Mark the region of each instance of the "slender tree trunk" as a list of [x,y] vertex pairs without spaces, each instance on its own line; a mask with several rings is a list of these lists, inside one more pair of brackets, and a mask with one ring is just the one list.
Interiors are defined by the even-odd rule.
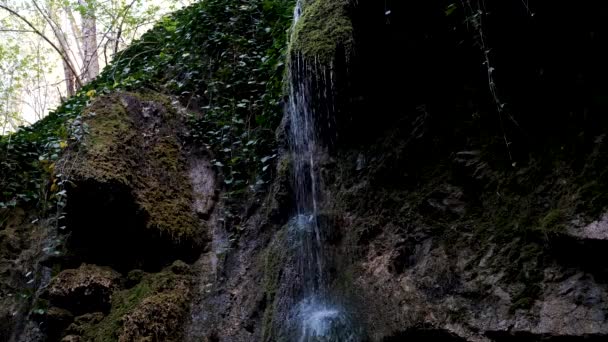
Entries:
[[67,18],[70,23],[70,25],[74,35],[75,35],[77,44],[76,44],[78,51],[80,59],[84,61],[85,59],[84,53],[82,49],[80,41],[81,41],[83,35],[80,28],[78,27],[76,19],[70,6],[66,5],[63,8],[67,16]]
[[70,97],[71,97],[76,94],[77,87],[76,86],[75,79],[75,75],[74,75],[69,67],[66,62],[63,62],[64,75],[66,84],[66,90],[68,99]]
[[[69,43],[65,34],[58,26],[60,21],[55,7],[49,1],[48,6],[48,16],[47,21],[48,21],[61,49],[62,56],[64,56],[63,61],[64,76],[66,84],[66,93],[68,98],[74,96],[80,87],[80,84],[76,84],[76,79],[80,76],[76,75],[74,64],[70,65],[71,60],[70,60],[68,52],[69,48]],[[45,16],[45,14],[41,9],[37,7],[41,15]]]
[[[79,87],[76,84],[76,80],[77,74],[76,76],[73,69],[64,58],[63,63],[64,75],[66,84],[66,88],[67,96],[69,97],[74,96]],[[63,48],[63,53],[67,56],[66,50],[69,45],[66,37],[64,33],[59,31],[55,28],[53,28],[54,33],[60,44]]]
[[79,4],[85,8],[86,8],[82,18],[82,38],[84,57],[82,77],[85,83],[89,82],[99,74],[99,62],[97,40],[96,20],[93,6],[90,5],[87,0],[79,0]]

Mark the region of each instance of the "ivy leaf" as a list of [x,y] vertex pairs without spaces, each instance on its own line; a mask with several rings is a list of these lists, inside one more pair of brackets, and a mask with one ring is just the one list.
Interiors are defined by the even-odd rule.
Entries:
[[270,160],[276,157],[277,155],[275,154],[271,156],[269,156],[263,157],[261,160],[262,163],[265,163]]

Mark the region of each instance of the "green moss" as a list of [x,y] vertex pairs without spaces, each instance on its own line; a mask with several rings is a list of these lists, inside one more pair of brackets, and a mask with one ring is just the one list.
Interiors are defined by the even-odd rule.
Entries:
[[50,304],[48,300],[41,298],[37,298],[34,303],[31,309],[31,311],[38,314],[42,313],[47,312],[51,305]]
[[543,232],[550,233],[555,233],[562,232],[565,228],[565,224],[564,224],[566,217],[564,213],[561,209],[553,209],[546,214],[539,222],[540,228]]
[[177,143],[174,139],[165,138],[154,146],[152,153],[153,158],[159,165],[165,169],[172,171],[178,171],[180,168],[180,152]]
[[188,307],[188,296],[182,291],[169,291],[147,298],[131,313],[124,320],[124,327],[119,339],[121,341],[149,341],[153,340],[171,342],[182,341],[179,329],[183,323],[182,322]]
[[288,156],[284,156],[279,159],[279,160],[277,168],[277,178],[282,178],[289,177],[290,174],[293,166],[292,163],[292,158]]
[[537,284],[528,284],[518,295],[514,297],[512,306],[510,307],[509,311],[512,315],[516,310],[521,309],[527,310],[531,308],[536,300],[538,299],[542,293],[541,287]]
[[81,334],[86,341],[105,342],[118,341],[118,338],[123,328],[123,323],[125,316],[135,311],[145,299],[152,298],[156,295],[180,286],[180,283],[185,282],[185,277],[177,275],[168,271],[164,271],[156,274],[148,274],[143,277],[140,283],[129,289],[114,292],[112,296],[112,306],[110,312],[100,322],[92,321],[83,322],[78,325],[74,325],[69,328],[70,332]]
[[86,120],[90,128],[91,144],[90,149],[100,149],[105,150],[114,143],[116,137],[124,134],[128,134],[133,128],[133,124],[127,115],[125,108],[119,101],[118,95],[114,95],[103,98],[98,101],[94,101],[93,104],[85,113],[89,118]]
[[151,91],[139,93],[117,93],[96,99],[86,111],[84,121],[89,127],[89,132],[86,136],[78,154],[68,155],[67,166],[73,161],[79,165],[72,176],[75,182],[91,180],[103,184],[119,184],[128,187],[132,193],[137,205],[146,212],[147,226],[178,242],[196,239],[199,231],[199,223],[192,210],[192,195],[186,159],[181,150],[178,138],[182,128],[180,119],[167,97]]
[[295,26],[293,40],[291,43],[291,52],[301,54],[306,58],[317,58],[322,62],[329,62],[335,57],[336,51],[339,46],[343,47],[347,55],[352,51],[354,41],[353,38],[353,26],[347,12],[348,0],[316,0],[305,7],[301,19]]
[[[604,213],[604,212],[608,206],[608,177],[606,172],[601,172],[600,176],[594,175],[581,175],[579,181],[581,185],[576,192],[576,198],[578,199],[577,210],[588,213],[592,217],[596,217]],[[597,176],[597,179],[592,178]]]
[[267,341],[272,340],[273,334],[273,324],[275,308],[275,301],[276,293],[280,284],[280,280],[281,271],[287,259],[287,255],[285,249],[286,244],[285,241],[288,228],[284,228],[276,234],[275,238],[262,255],[261,262],[264,266],[264,280],[263,285],[267,303],[271,303],[266,308],[263,319],[262,326],[262,340]]
[[264,254],[264,286],[265,292],[269,297],[273,297],[276,293],[280,278],[280,271],[286,259],[285,244],[281,243],[285,241],[285,229],[284,229],[276,235],[276,242],[269,246]]
[[130,288],[131,287],[136,284],[139,284],[145,275],[145,272],[139,269],[135,269],[128,272],[126,279],[126,286]]
[[117,341],[119,332],[122,327],[122,318],[137,307],[138,304],[152,292],[152,283],[149,277],[131,289],[115,292],[112,297],[112,307],[110,312],[102,321],[97,324],[93,323],[84,323],[77,327],[71,327],[70,330],[77,333],[82,333],[86,339],[90,341],[101,342]]
[[79,168],[78,173],[102,182],[111,180],[126,185],[130,184],[131,174],[131,168],[127,160],[121,157],[132,150],[132,146],[123,146],[121,142],[131,140],[134,135],[134,125],[128,116],[125,108],[120,102],[119,93],[95,100],[85,113],[85,122],[89,128],[89,133],[84,140],[85,144],[81,150],[86,153],[79,161]]

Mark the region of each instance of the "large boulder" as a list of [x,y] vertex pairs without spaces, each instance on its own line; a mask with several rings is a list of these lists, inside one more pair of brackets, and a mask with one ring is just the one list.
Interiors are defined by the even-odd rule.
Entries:
[[142,273],[132,281],[138,282],[127,288],[118,288],[111,294],[110,309],[104,312],[92,312],[75,317],[72,323],[64,330],[62,335],[76,341],[180,341],[182,325],[187,315],[190,301],[193,276],[189,266],[182,262],[178,261],[169,267],[158,273]]
[[112,292],[118,288],[120,278],[120,274],[108,268],[85,264],[77,269],[70,269],[62,271],[58,276],[53,279],[46,291],[46,295],[51,305],[67,309],[76,314],[101,311],[108,311],[111,306],[111,300]]
[[183,320],[188,312],[190,295],[190,289],[182,284],[169,291],[166,291],[147,298],[130,313],[123,318],[124,323],[122,332],[119,339],[120,342],[139,341],[179,341],[179,332],[182,327]]
[[[157,271],[176,258],[194,261],[206,239],[205,221],[201,219],[208,217],[214,205],[216,195],[215,175],[204,156],[190,150],[182,139],[184,114],[178,104],[165,96],[154,93],[116,93],[94,100],[83,116],[83,121],[88,127],[88,132],[81,143],[74,147],[75,153],[67,153],[59,169],[70,170],[70,185],[67,190],[68,199],[68,229],[72,234],[69,246],[74,255],[90,263],[106,264],[122,271],[139,268]],[[79,165],[72,169],[68,165]]]

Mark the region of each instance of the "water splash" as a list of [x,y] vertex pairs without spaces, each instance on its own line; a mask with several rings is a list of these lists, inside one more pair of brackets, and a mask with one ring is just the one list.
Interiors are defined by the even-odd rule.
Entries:
[[344,310],[340,310],[337,306],[329,305],[323,303],[314,298],[309,298],[300,303],[298,307],[298,317],[301,322],[299,342],[355,342],[359,341],[358,335],[354,329],[349,317],[345,314]]

